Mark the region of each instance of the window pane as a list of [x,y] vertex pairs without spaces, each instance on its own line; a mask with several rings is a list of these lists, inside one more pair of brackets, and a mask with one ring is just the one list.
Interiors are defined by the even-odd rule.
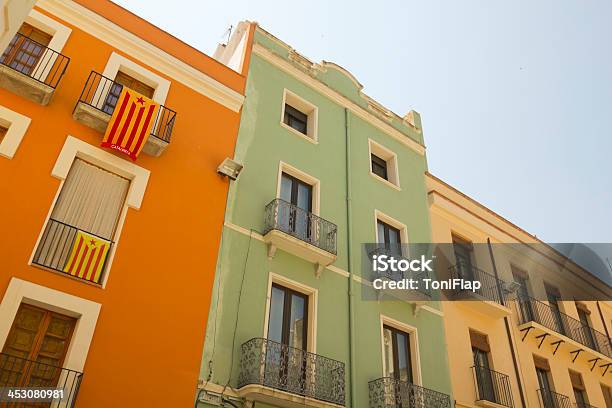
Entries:
[[409,342],[408,335],[404,333],[396,332],[397,347],[398,353],[397,359],[398,361],[399,375],[399,379],[405,381],[412,382],[412,377],[411,368],[410,357],[408,353],[409,347]]
[[308,118],[307,115],[287,104],[285,106],[284,123],[288,125],[298,131],[304,134],[307,134],[307,122]]
[[303,349],[305,345],[305,328],[306,323],[304,319],[305,315],[305,301],[303,297],[296,295],[292,295],[291,310],[290,322],[289,345],[294,348]]
[[386,180],[388,180],[387,169],[387,165],[386,161],[377,156],[373,154],[372,153],[371,158],[372,172],[382,178]]
[[277,342],[281,343],[282,341],[283,314],[285,294],[283,290],[273,285],[272,290],[269,315],[268,332],[268,339]]
[[280,198],[288,202],[291,202],[291,194],[293,182],[291,178],[283,172],[281,180],[281,185]]
[[393,338],[391,330],[385,327],[383,330],[384,353],[385,367],[385,371],[384,376],[394,378],[394,363],[393,342]]

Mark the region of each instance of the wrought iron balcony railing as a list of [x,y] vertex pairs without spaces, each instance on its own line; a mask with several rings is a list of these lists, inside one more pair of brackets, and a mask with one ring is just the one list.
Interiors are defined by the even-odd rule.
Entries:
[[483,400],[495,403],[509,408],[513,407],[513,400],[510,383],[508,375],[503,374],[482,366],[472,366],[476,381],[477,400]]
[[451,400],[449,395],[429,389],[407,382],[388,377],[384,377],[369,382],[369,402],[370,408],[400,408],[404,407],[415,408],[451,408]]
[[20,402],[0,404],[3,407],[43,406],[59,408],[70,408],[74,407],[77,396],[82,379],[83,374],[76,371],[18,357],[3,353],[0,353],[0,387],[33,387],[54,388],[61,391],[61,395],[46,403],[24,404]]
[[519,319],[520,325],[532,321],[540,324],[545,327],[569,338],[593,350],[612,358],[612,347],[608,336],[584,324],[579,320],[571,317],[560,311],[558,307],[550,305],[529,297],[518,297],[517,302]]
[[286,201],[277,198],[271,201],[265,208],[265,218],[264,235],[273,230],[278,230],[290,235],[302,241],[335,255],[337,254],[337,226],[334,224],[299,207]]
[[39,43],[30,38],[17,32],[0,58],[0,64],[4,65],[22,74],[54,89],[57,87],[67,68],[70,61],[70,58]]
[[543,389],[538,389],[538,393],[540,397],[540,402],[543,408],[571,408],[570,399],[566,396],[549,390]]
[[464,263],[457,263],[457,264],[449,268],[451,276],[454,279],[475,280],[481,282],[481,287],[475,292],[482,298],[492,301],[501,305],[505,305],[504,281],[472,265]]
[[[124,85],[120,84],[92,70],[83,88],[80,96],[78,102],[85,104],[102,112],[108,115],[112,115],[114,111]],[[161,105],[151,129],[151,135],[169,144],[176,117],[176,112],[162,105]]]
[[240,371],[238,384],[239,388],[252,384],[259,385],[318,400],[341,405],[345,405],[345,367],[344,363],[269,340],[261,338],[254,338],[241,345]]
[[[88,232],[54,219],[49,219],[48,223],[35,252],[32,262],[37,265],[70,275],[77,278],[96,284],[101,284],[106,267],[106,263],[114,242],[107,239]],[[75,243],[78,246],[77,238],[80,232],[93,236],[100,244],[95,252],[88,253],[84,251],[81,256],[76,258],[77,264],[67,264],[75,247]],[[100,269],[101,273],[97,276],[93,273],[87,273],[87,271],[95,271]],[[82,271],[85,273],[72,273],[72,272]],[[107,245],[107,248],[101,248],[102,245]]]

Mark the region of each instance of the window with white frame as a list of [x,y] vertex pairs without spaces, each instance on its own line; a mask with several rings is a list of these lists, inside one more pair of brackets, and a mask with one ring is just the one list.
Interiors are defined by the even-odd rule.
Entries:
[[398,381],[419,385],[421,382],[420,361],[418,351],[418,340],[417,329],[400,321],[381,315],[381,334],[383,365],[383,376]]
[[125,202],[130,183],[128,179],[76,157],[64,182],[36,250],[32,262],[40,266],[68,274],[81,279],[97,284],[101,283],[107,260],[110,255],[116,230]]
[[27,117],[2,106],[0,106],[0,155],[10,159],[14,156],[29,126],[31,119]]
[[370,173],[375,177],[390,184],[394,187],[400,188],[397,156],[394,152],[386,148],[370,139],[369,138]]
[[307,101],[286,89],[284,91],[281,121],[281,125],[294,133],[306,138],[310,141],[317,142],[317,120],[318,110],[316,106]]

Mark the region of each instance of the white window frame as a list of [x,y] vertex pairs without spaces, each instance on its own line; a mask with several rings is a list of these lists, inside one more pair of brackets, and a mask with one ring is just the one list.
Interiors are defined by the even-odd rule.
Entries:
[[0,106],[0,126],[7,128],[7,131],[4,137],[0,142],[0,156],[3,156],[9,159],[13,158],[31,122],[30,118],[9,109],[3,106]]
[[286,163],[281,161],[278,168],[277,183],[276,198],[280,198],[281,187],[282,173],[286,173],[312,186],[312,214],[319,216],[320,206],[320,180]]
[[[379,220],[400,230],[400,234],[401,244],[404,252],[406,252],[405,247],[409,242],[408,231],[407,226],[399,221],[376,209],[375,208],[374,215],[374,230],[376,239],[376,243],[380,242],[378,234],[378,229],[377,225]],[[410,254],[404,253],[404,256],[408,256]]]
[[380,330],[381,354],[383,374],[387,371],[386,368],[384,341],[384,325],[389,326],[399,330],[408,334],[410,339],[411,365],[413,377],[413,385],[422,386],[422,379],[419,349],[418,329],[414,326],[408,324],[382,314],[380,316]]
[[[39,245],[63,187],[66,177],[76,157],[82,159],[130,180],[130,184],[123,207],[120,214],[112,241],[114,243],[107,256],[107,261],[101,284],[90,284],[96,287],[104,289],[109,278],[113,260],[118,246],[124,222],[127,215],[128,207],[139,209],[147,187],[150,171],[135,164],[122,159],[108,152],[69,135],[52,171],[52,175],[61,180],[60,184],[48,212],[28,262],[29,266],[40,267],[33,263],[34,256]],[[73,277],[68,274],[41,267],[39,268],[88,284],[85,280]]]
[[308,296],[308,313],[307,346],[307,352],[316,353],[317,318],[318,290],[296,281],[275,273],[269,272],[268,280],[265,315],[264,317],[263,338],[267,339],[268,331],[270,306],[271,302],[272,284],[274,283],[291,289]]
[[64,360],[63,367],[83,373],[83,370],[101,307],[101,304],[66,293],[12,277],[0,304],[0,350],[3,348],[20,305],[24,303],[39,307],[69,316],[74,317],[78,319]]
[[[285,88],[283,91],[283,98],[281,110],[280,125],[284,128],[296,135],[314,144],[318,144],[318,107],[289,90]],[[285,107],[287,103],[307,116],[307,134],[303,134],[290,126],[284,123]]]
[[[391,150],[387,148],[375,141],[369,138],[368,141],[368,158],[369,172],[371,176],[388,186],[393,188],[396,190],[401,191],[399,176],[398,163],[397,154]],[[376,174],[372,170],[372,161],[371,157],[373,154],[386,161],[388,181]]]
[[[33,9],[26,18],[25,22],[42,31],[52,36],[47,48],[52,50],[61,53],[72,31],[72,29],[49,17]],[[46,67],[42,73],[41,77],[45,78],[53,67],[58,55],[53,53],[47,53],[37,62],[36,66],[33,70],[33,72],[38,72],[38,67],[43,65]]]

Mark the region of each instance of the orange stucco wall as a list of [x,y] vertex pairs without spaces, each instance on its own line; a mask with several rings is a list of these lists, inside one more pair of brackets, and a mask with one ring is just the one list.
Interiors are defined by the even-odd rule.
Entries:
[[[90,408],[111,406],[184,407],[192,405],[196,387],[218,248],[223,219],[228,181],[216,175],[216,167],[226,157],[232,157],[240,115],[173,80],[165,105],[177,111],[177,118],[169,148],[158,158],[141,154],[136,164],[152,171],[141,208],[128,211],[105,289],[83,283],[60,274],[29,266],[28,261],[61,181],[51,176],[51,171],[68,134],[98,147],[103,135],[73,120],[71,114],[90,70],[102,71],[112,51],[130,57],[64,21],[73,31],[62,53],[72,58],[68,70],[48,106],[40,106],[0,88],[0,104],[31,118],[32,122],[13,160],[0,158],[0,300],[12,276],[100,303],[102,307],[84,369],[84,377],[76,405]],[[164,38],[163,46],[180,48],[186,60],[200,58],[201,53],[187,49],[152,26],[138,23],[138,18],[128,13],[122,16],[122,25],[136,24],[143,36]],[[214,77],[235,89],[244,89],[244,78],[229,69],[215,66]],[[122,12],[109,2],[105,2],[105,12]],[[197,67],[204,71],[209,61]]]

